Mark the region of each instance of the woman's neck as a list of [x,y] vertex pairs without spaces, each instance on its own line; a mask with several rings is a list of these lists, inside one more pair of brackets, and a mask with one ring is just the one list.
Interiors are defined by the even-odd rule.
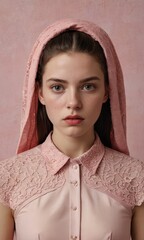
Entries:
[[62,152],[66,155],[70,157],[71,158],[75,158],[81,155],[85,152],[89,150],[93,144],[95,140],[95,135],[94,130],[93,132],[79,137],[75,137],[67,136],[57,132],[53,132],[52,135],[52,140],[56,147]]

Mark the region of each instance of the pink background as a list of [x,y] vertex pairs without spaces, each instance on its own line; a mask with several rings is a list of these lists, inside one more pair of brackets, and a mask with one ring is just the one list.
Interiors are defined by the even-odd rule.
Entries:
[[144,0],[12,0],[1,0],[0,3],[0,86],[0,160],[9,157],[14,154],[18,140],[20,123],[21,101],[22,86],[25,73],[26,65],[27,60],[32,47],[38,35],[49,23],[62,18],[73,17],[93,21],[105,29],[110,36],[115,46],[122,66],[125,79],[126,94],[127,100],[127,129],[128,143],[131,155],[143,159],[144,151],[144,78],[144,5]]

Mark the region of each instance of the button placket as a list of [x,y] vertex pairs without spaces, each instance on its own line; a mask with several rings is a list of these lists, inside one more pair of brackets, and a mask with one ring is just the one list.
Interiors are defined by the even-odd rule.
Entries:
[[75,164],[71,164],[69,168],[69,172],[70,186],[70,229],[69,233],[70,235],[70,239],[77,240],[79,239],[80,233],[80,167],[76,162]]

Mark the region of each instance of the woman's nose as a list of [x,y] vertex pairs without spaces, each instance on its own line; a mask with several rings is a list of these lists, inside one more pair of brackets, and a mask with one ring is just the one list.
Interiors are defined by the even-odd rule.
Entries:
[[72,90],[74,91],[70,91],[68,94],[67,103],[67,108],[74,109],[79,109],[83,106],[82,105],[80,94],[79,92]]

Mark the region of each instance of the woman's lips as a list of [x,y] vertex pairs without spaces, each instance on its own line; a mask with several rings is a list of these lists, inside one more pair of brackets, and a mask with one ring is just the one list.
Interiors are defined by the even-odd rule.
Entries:
[[81,117],[76,115],[74,116],[68,116],[64,119],[67,124],[72,125],[77,125],[81,123],[84,119]]

